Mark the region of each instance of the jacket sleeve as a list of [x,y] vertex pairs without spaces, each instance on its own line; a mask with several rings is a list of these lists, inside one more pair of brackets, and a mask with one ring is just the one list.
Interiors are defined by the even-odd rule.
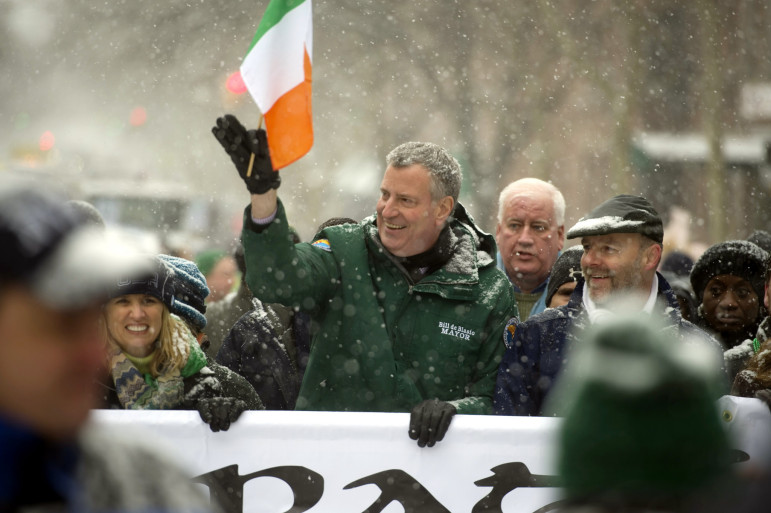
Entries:
[[291,409],[291,404],[287,402],[285,396],[296,396],[299,383],[295,385],[296,374],[286,353],[282,348],[275,331],[271,325],[262,303],[258,303],[253,310],[241,317],[228,334],[217,356],[217,361],[244,378],[259,397],[266,410],[282,410]]
[[245,210],[242,237],[246,266],[246,282],[253,294],[265,303],[279,303],[306,311],[313,312],[323,307],[327,299],[331,297],[340,279],[336,261],[332,253],[305,243],[293,244],[283,203],[279,200],[276,217],[267,227],[256,226],[252,219],[249,205]]
[[528,324],[520,323],[515,319],[510,319],[503,332],[506,349],[498,371],[493,409],[496,414],[507,415],[537,415],[540,408],[540,398],[539,389],[535,386],[534,379],[538,370],[537,341],[530,340],[528,336],[534,331],[528,329]]
[[212,369],[216,377],[220,380],[222,388],[222,396],[243,400],[246,404],[248,410],[264,410],[265,406],[257,393],[250,383],[242,376],[228,368],[214,362],[210,362],[209,365]]
[[247,409],[254,410],[260,410],[265,408],[258,394],[245,378],[225,367],[207,358],[207,364],[194,374],[184,378],[184,395],[181,409],[198,409],[200,402],[204,400],[218,398],[227,398],[240,399],[246,403]]
[[458,414],[492,414],[493,397],[498,369],[504,353],[505,347],[500,336],[512,315],[517,315],[517,307],[507,281],[506,286],[502,290],[488,318],[487,328],[485,341],[480,351],[476,366],[478,370],[474,377],[474,380],[467,385],[467,396],[461,400],[450,401],[456,408]]
[[240,321],[237,322],[224,338],[221,346],[214,359],[217,363],[226,367],[233,371],[243,375],[242,368],[241,353],[238,349],[242,346],[239,336],[242,330],[236,329],[239,325]]

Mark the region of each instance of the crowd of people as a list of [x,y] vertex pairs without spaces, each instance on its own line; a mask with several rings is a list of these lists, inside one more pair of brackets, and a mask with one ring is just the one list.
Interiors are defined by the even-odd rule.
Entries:
[[[534,178],[518,179],[501,190],[495,236],[482,231],[458,199],[461,187],[461,165],[444,149],[432,143],[405,142],[388,153],[374,214],[362,220],[335,218],[321,225],[312,240],[302,243],[291,227],[278,192],[282,180],[270,161],[264,130],[249,130],[228,114],[212,129],[249,191],[241,239],[233,249],[205,251],[191,260],[167,254],[147,255],[107,242],[109,231],[89,204],[63,200],[35,188],[1,187],[0,212],[0,428],[0,511],[35,505],[82,504],[133,512],[151,504],[159,511],[208,511],[210,506],[179,472],[143,451],[130,458],[134,480],[83,478],[98,475],[107,463],[96,447],[106,435],[94,432],[86,417],[91,408],[196,410],[213,431],[227,430],[247,409],[408,412],[407,436],[429,448],[447,436],[455,413],[565,417],[559,465],[568,493],[565,511],[645,511],[696,511],[696,492],[729,480],[730,451],[713,402],[726,393],[771,402],[771,323],[769,316],[771,269],[767,232],[756,231],[746,240],[720,241],[694,260],[683,252],[664,253],[664,224],[656,208],[644,197],[622,194],[607,198],[568,229],[565,224],[566,199],[553,184]],[[658,425],[666,419],[676,427],[661,434]],[[130,486],[144,492],[135,503]]]

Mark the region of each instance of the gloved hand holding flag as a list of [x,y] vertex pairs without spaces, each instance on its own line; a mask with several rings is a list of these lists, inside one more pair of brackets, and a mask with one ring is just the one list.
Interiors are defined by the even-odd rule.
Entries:
[[234,115],[227,114],[216,120],[216,126],[212,127],[212,132],[231,158],[239,174],[244,181],[250,194],[263,194],[280,186],[281,181],[278,170],[273,170],[265,130],[247,130]]
[[311,0],[271,0],[261,20],[249,50],[240,68],[243,81],[263,114],[265,121],[269,151],[274,169],[282,169],[307,153],[313,144],[311,101],[312,10]]

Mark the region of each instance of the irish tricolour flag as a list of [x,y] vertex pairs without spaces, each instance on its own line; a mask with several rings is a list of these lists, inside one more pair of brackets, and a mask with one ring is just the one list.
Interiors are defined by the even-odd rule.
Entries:
[[281,169],[303,156],[311,148],[313,141],[311,102],[312,11],[311,0],[271,0],[259,25],[248,53],[243,62],[240,69],[243,80],[264,116],[269,147],[274,168]]

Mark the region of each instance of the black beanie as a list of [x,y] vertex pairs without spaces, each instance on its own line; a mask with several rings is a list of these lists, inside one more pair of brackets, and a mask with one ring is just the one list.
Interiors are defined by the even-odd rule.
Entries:
[[546,293],[545,304],[548,306],[552,298],[561,285],[573,281],[578,282],[583,276],[581,271],[580,262],[583,252],[582,246],[578,245],[566,249],[560,254],[552,268],[547,287]]
[[741,277],[750,283],[761,302],[764,295],[764,290],[766,263],[770,255],[758,246],[750,242],[742,240],[730,240],[713,245],[704,252],[694,265],[690,275],[690,279],[697,302],[701,304],[707,283],[717,275],[731,275]]
[[639,233],[646,236],[660,244],[663,242],[663,223],[661,218],[650,202],[642,197],[627,195],[618,195],[604,202],[578,221],[566,234],[567,239],[596,235],[605,235],[613,233]]
[[757,245],[767,252],[771,252],[771,234],[764,230],[754,230],[747,238],[747,240]]
[[170,310],[174,310],[175,303],[173,279],[174,271],[170,268],[162,261],[157,257],[153,257],[153,270],[145,274],[138,278],[126,277],[119,278],[110,295],[111,298],[129,294],[144,294],[153,296],[161,300]]
[[670,273],[676,276],[686,278],[689,276],[694,264],[693,258],[684,253],[676,250],[668,253],[663,258],[660,265],[660,271],[663,273]]

